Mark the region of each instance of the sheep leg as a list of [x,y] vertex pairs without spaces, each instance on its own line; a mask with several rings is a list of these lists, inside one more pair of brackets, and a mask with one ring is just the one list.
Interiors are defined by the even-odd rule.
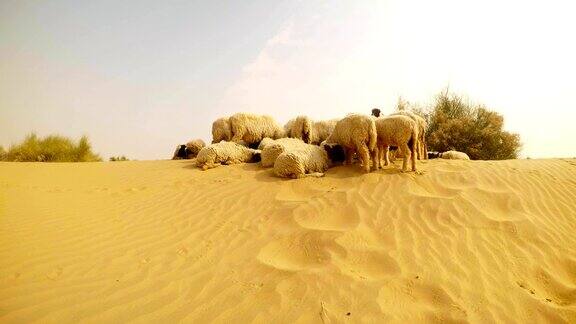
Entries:
[[[407,143],[405,143],[401,146],[402,148],[402,152],[404,156],[403,159],[402,171],[404,172],[408,171],[408,159],[410,159],[413,155]],[[399,148],[397,149],[400,149],[400,145]]]
[[370,172],[370,153],[368,147],[365,145],[361,145],[357,148],[357,152],[360,158],[365,172]]
[[411,163],[412,171],[417,171],[416,166],[416,155],[414,151],[414,149],[411,153]]
[[387,166],[390,164],[389,155],[389,147],[387,144],[384,149],[384,157],[385,161],[384,165]]
[[376,146],[371,152],[371,159],[372,169],[373,171],[377,171],[380,167],[379,152],[378,146]]

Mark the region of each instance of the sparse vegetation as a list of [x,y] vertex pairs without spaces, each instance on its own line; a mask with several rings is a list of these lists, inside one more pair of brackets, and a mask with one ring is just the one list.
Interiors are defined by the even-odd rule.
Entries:
[[437,96],[433,106],[427,109],[415,106],[400,98],[398,105],[398,110],[409,109],[425,117],[428,123],[426,138],[429,151],[440,151],[457,150],[465,153],[475,160],[493,160],[514,159],[518,157],[521,147],[520,136],[503,130],[504,119],[502,115],[488,109],[484,106],[471,104],[458,95],[449,93],[447,88]]
[[116,157],[111,157],[110,156],[109,161],[113,162],[122,161],[129,161],[129,159],[125,156],[118,156]]
[[36,134],[32,133],[26,137],[22,143],[10,147],[9,150],[1,155],[3,161],[26,162],[84,162],[101,161],[101,158],[93,152],[90,144],[86,136],[82,136],[78,142],[76,143],[71,139],[58,135],[50,135],[44,138],[39,138]]

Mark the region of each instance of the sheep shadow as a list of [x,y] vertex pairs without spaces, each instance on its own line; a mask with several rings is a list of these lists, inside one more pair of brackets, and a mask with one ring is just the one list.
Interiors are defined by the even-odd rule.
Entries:
[[401,169],[394,166],[395,165],[388,166],[378,170],[366,173],[361,166],[357,164],[351,165],[341,165],[330,168],[326,173],[326,177],[341,179],[359,177],[369,174],[388,175],[399,174],[403,173]]
[[191,159],[189,159],[177,160],[184,166],[181,168],[188,169],[198,169],[197,165],[196,160],[195,158]]
[[248,163],[240,165],[242,170],[254,173],[254,177],[257,181],[264,182],[276,182],[282,179],[275,176],[273,172],[273,168],[266,168],[262,167],[260,163]]

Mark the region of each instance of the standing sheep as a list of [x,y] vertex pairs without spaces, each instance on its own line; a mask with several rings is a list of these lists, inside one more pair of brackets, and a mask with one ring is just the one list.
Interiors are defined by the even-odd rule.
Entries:
[[427,151],[426,138],[425,140],[426,135],[427,123],[425,119],[419,115],[410,111],[402,110],[391,114],[390,116],[398,115],[402,115],[407,116],[413,119],[417,123],[419,130],[419,138],[417,150],[417,158],[420,160],[428,158]]
[[338,120],[336,119],[315,122],[306,116],[299,116],[290,122],[289,130],[287,136],[290,137],[299,139],[309,144],[319,145],[322,142],[331,134]]
[[274,164],[274,172],[277,176],[296,179],[309,176],[320,177],[324,175],[323,173],[330,167],[330,161],[327,153],[322,147],[302,142],[295,142],[290,147],[286,148],[286,151],[280,154],[277,158]]
[[232,132],[229,119],[228,117],[220,118],[213,122],[212,127],[212,134],[213,138],[212,143],[218,143],[222,141],[230,141],[232,138]]
[[293,149],[297,149],[305,143],[298,139],[292,138],[281,138],[277,140],[272,140],[272,142],[267,141],[269,139],[267,138],[260,143],[266,141],[266,142],[261,151],[261,163],[262,167],[270,167],[274,166],[275,161],[280,154],[287,150]]
[[227,164],[225,165],[234,164],[256,162],[260,161],[260,151],[248,148],[239,144],[232,142],[221,141],[221,142],[209,145],[201,149],[197,157],[197,166],[205,170],[216,167],[222,164]]
[[247,145],[256,145],[266,137],[276,139],[284,137],[284,129],[278,125],[272,117],[265,115],[258,115],[246,113],[238,113],[229,117],[230,128],[232,136],[231,140],[232,142],[241,143],[243,142]]
[[469,156],[466,153],[452,150],[444,152],[440,153],[439,152],[439,157],[443,159],[463,160],[470,160]]
[[397,115],[385,117],[376,119],[376,126],[378,137],[378,145],[379,156],[377,160],[378,167],[381,167],[382,155],[385,160],[385,165],[389,165],[389,156],[388,158],[389,147],[393,145],[398,147],[402,152],[404,156],[402,171],[407,171],[408,158],[411,158],[412,164],[412,170],[416,172],[416,149],[418,142],[419,134],[418,132],[419,128],[416,122],[408,116]]
[[334,130],[324,143],[326,150],[332,150],[335,145],[340,145],[344,150],[347,163],[351,163],[353,154],[356,151],[366,172],[370,172],[371,162],[374,161],[374,168],[377,168],[377,132],[374,117],[357,114],[350,114],[336,123]]

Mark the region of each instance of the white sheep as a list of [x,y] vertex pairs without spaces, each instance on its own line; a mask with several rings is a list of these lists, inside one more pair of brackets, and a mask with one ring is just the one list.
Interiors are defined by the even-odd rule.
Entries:
[[377,134],[375,122],[376,117],[357,114],[350,114],[336,123],[333,131],[329,137],[322,144],[326,149],[331,159],[333,160],[332,153],[337,145],[341,146],[344,150],[346,159],[346,163],[351,164],[353,153],[357,153],[366,172],[370,172],[371,162],[374,162],[373,168],[377,168]]
[[444,152],[440,153],[439,152],[439,157],[444,159],[463,160],[470,160],[469,156],[466,153],[452,150]]
[[218,143],[222,141],[230,141],[232,138],[232,132],[229,119],[228,117],[223,117],[214,121],[212,125],[212,134],[213,138],[212,143]]
[[327,152],[322,147],[302,142],[294,142],[293,144],[286,148],[286,151],[280,154],[276,159],[274,166],[274,172],[278,177],[294,178],[292,179],[311,176],[315,177],[319,177],[323,176],[325,171],[330,167],[330,163]]
[[416,148],[418,144],[419,134],[419,126],[412,118],[402,115],[394,115],[392,116],[376,118],[375,122],[377,131],[378,139],[377,143],[379,155],[377,162],[377,167],[381,167],[382,157],[385,161],[384,165],[389,165],[389,159],[388,155],[390,146],[397,146],[402,152],[404,156],[402,171],[407,171],[407,164],[410,157],[412,162],[412,170],[416,172]]
[[227,164],[225,165],[234,164],[256,162],[260,161],[260,151],[258,150],[251,149],[237,143],[222,141],[221,142],[212,144],[201,149],[196,160],[196,165],[204,170],[216,167],[222,164]]
[[184,145],[178,145],[175,151],[172,160],[182,159],[191,159],[197,156],[200,150],[205,146],[205,142],[199,138],[194,140],[190,141]]
[[326,139],[333,131],[338,119],[335,119],[323,121],[314,121],[306,116],[299,116],[289,122],[286,127],[288,128],[287,135],[289,137],[300,139],[306,143],[318,145]]
[[[304,142],[298,139],[292,138],[282,138],[275,140],[270,141],[266,137],[261,143],[261,167],[270,167],[274,166],[275,161],[279,155],[287,150],[300,148]],[[266,142],[263,146],[262,142]]]
[[231,141],[238,143],[245,143],[246,145],[250,145],[258,143],[266,137],[276,139],[284,137],[285,132],[283,128],[277,124],[275,120],[271,117],[266,115],[258,115],[247,113],[238,113],[229,117],[229,122],[232,136]]
[[196,157],[201,149],[206,146],[205,142],[201,139],[196,139],[190,141],[186,143],[186,147],[188,151],[188,159],[190,159]]
[[428,159],[427,154],[426,135],[427,123],[425,119],[419,115],[410,111],[402,110],[391,114],[390,116],[398,115],[402,115],[407,116],[411,118],[418,124],[419,130],[419,138],[417,150],[417,157],[419,160],[424,159]]

